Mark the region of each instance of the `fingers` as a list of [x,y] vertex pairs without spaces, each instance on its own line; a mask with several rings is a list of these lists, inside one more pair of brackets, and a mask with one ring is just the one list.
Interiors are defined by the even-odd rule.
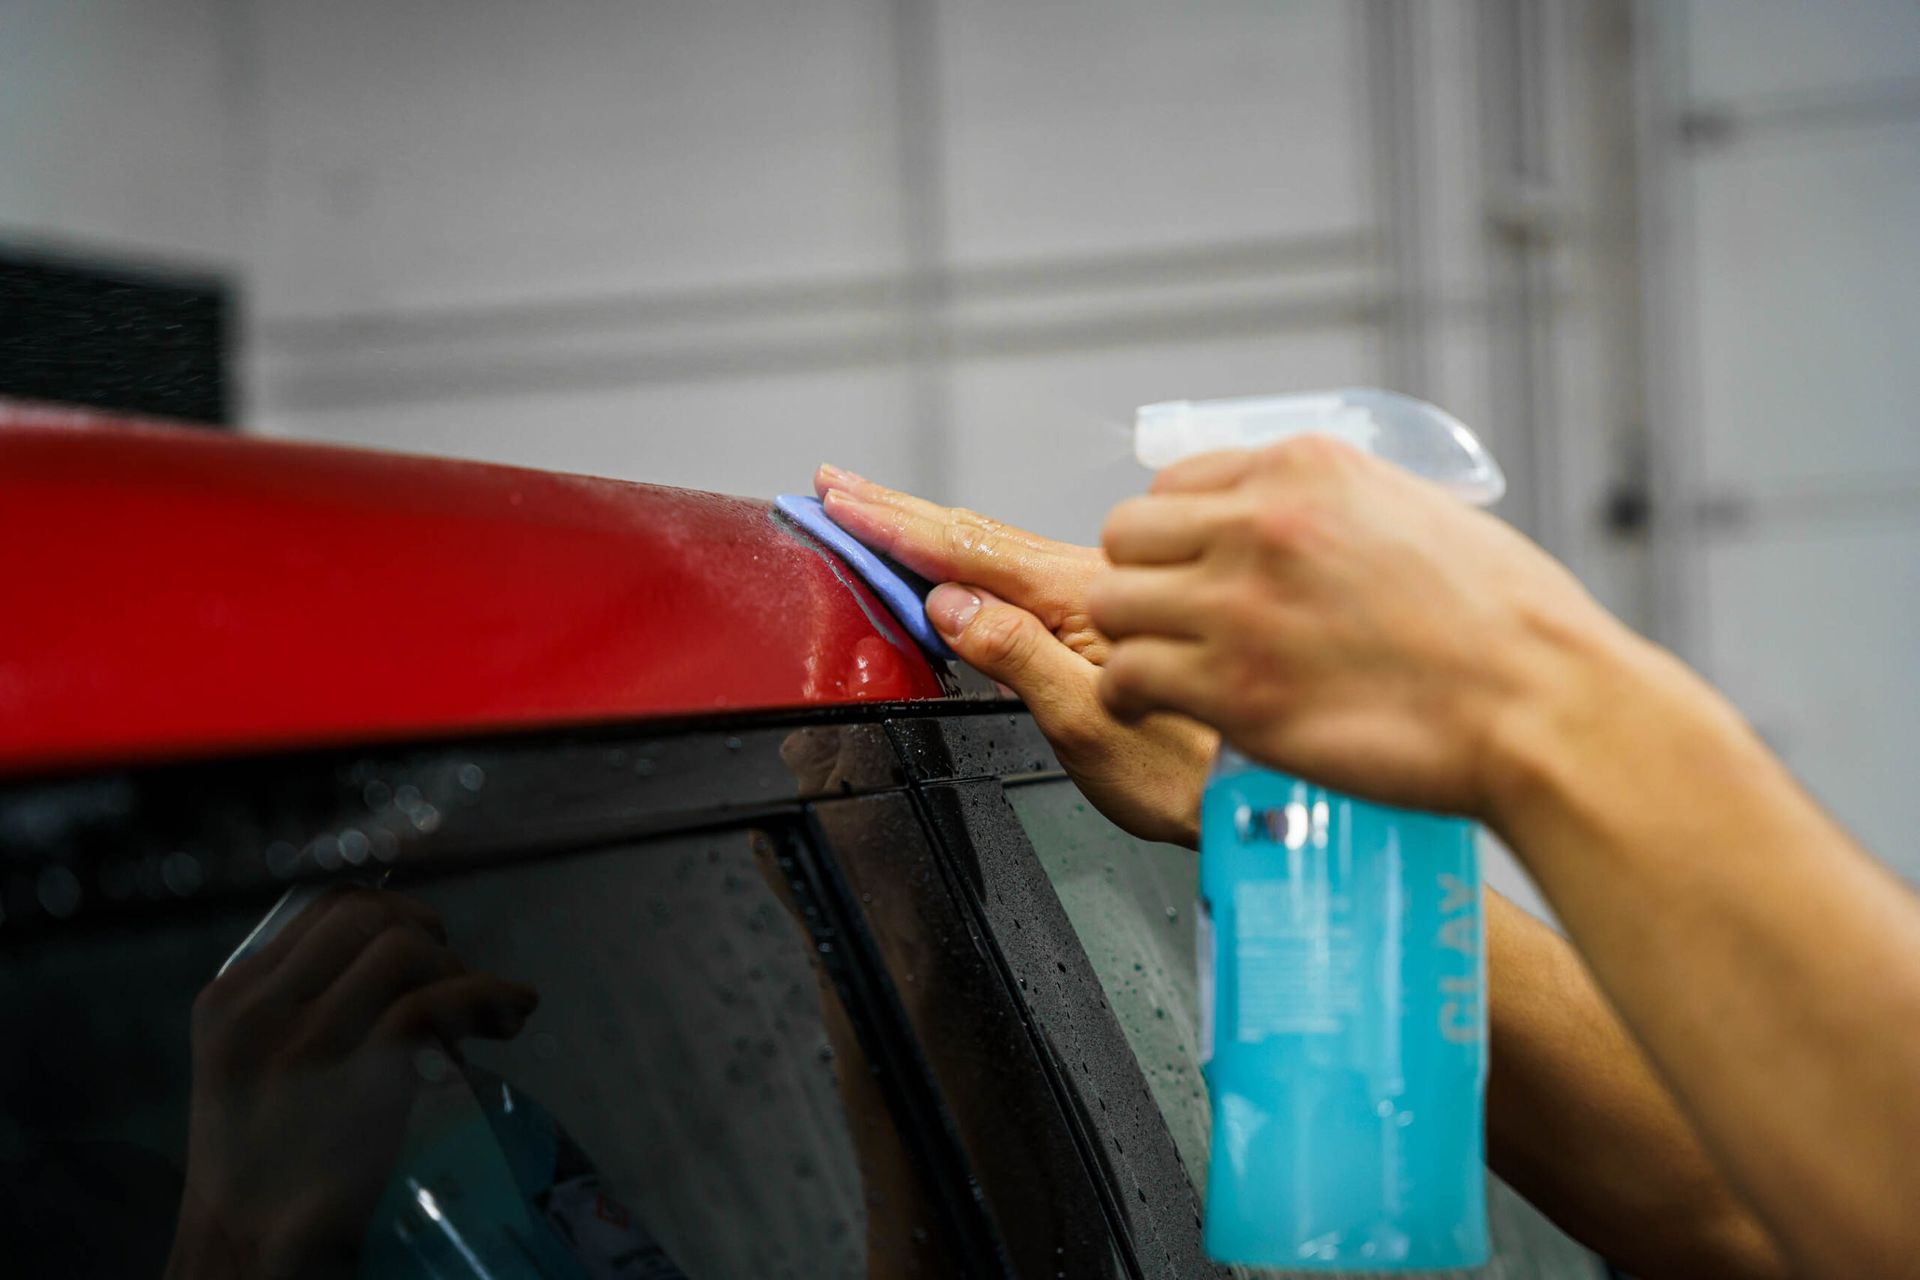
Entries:
[[264,997],[285,1008],[318,998],[383,932],[396,925],[408,927],[429,943],[444,943],[446,931],[437,914],[426,905],[400,894],[360,888],[342,890],[317,903],[294,922],[296,926],[313,917],[289,944],[280,963],[272,971]]
[[300,1036],[302,1050],[344,1054],[367,1038],[375,1025],[396,1002],[417,989],[465,974],[465,966],[447,949],[416,928],[396,921],[363,949],[332,984],[312,1002]]
[[1006,686],[1027,703],[1043,733],[1059,745],[1058,733],[1070,737],[1085,730],[1085,721],[1100,718],[1092,692],[1094,665],[1067,647],[1034,615],[979,588],[947,582],[931,593],[926,604],[929,619],[958,656],[990,678]]
[[1244,519],[1244,504],[1212,494],[1174,494],[1129,499],[1114,507],[1103,531],[1103,546],[1112,564],[1165,565],[1193,560],[1218,542],[1228,528]]
[[1251,450],[1226,450],[1186,459],[1160,471],[1150,485],[1150,492],[1154,495],[1209,492],[1230,488],[1237,484],[1254,469],[1259,454]]
[[379,1042],[408,1044],[435,1041],[451,1046],[469,1037],[509,1039],[518,1034],[540,1001],[536,989],[486,973],[466,973],[416,988],[390,1005],[374,1027],[371,1038]]
[[973,582],[1037,614],[1050,626],[1074,606],[1087,582],[1105,563],[1099,550],[1054,541],[960,508],[949,508],[823,467],[817,480],[828,515],[857,538],[930,580]]
[[1101,672],[1097,693],[1104,708],[1117,719],[1131,722],[1155,711],[1172,711],[1211,723],[1217,719],[1213,683],[1205,678],[1207,650],[1199,641],[1158,637],[1135,638],[1118,644]]
[[1094,625],[1115,643],[1129,636],[1156,635],[1169,638],[1196,639],[1204,634],[1201,613],[1195,606],[1205,587],[1197,571],[1180,568],[1147,568],[1110,571],[1094,584],[1089,597],[1089,613]]

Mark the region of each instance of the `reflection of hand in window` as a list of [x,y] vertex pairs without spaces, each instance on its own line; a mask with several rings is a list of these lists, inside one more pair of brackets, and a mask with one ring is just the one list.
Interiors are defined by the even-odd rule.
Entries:
[[825,725],[821,726],[803,726],[792,731],[782,740],[779,750],[782,761],[795,777],[798,793],[802,796],[829,794],[839,789],[850,775],[843,755],[847,737],[843,726]]
[[192,1016],[193,1078],[185,1194],[168,1274],[174,1277],[351,1275],[362,1237],[399,1151],[412,1098],[430,1082],[458,1080],[446,1057],[466,1037],[510,1038],[518,1033],[539,999],[533,988],[469,969],[447,948],[445,929],[432,909],[395,893],[349,888],[324,895],[257,952],[235,962],[197,997]]

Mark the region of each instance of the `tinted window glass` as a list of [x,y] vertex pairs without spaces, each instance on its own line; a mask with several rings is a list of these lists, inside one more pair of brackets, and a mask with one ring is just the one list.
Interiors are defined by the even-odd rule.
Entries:
[[1141,1067],[1195,1185],[1204,1192],[1210,1119],[1198,1062],[1198,1011],[1192,913],[1198,866],[1192,850],[1134,840],[1093,810],[1070,782],[1059,780],[1009,787],[1006,793],[1062,903]]
[[[277,1010],[338,997],[378,1028],[387,998],[414,980],[366,964],[371,947],[340,950],[322,992],[299,991],[280,964],[232,972],[250,981],[225,985],[228,1054],[189,1053],[190,1006],[225,956],[261,916],[263,907],[181,911],[149,926],[46,927],[12,938],[0,977],[0,1010],[23,1052],[4,1055],[0,1174],[8,1184],[0,1255],[49,1263],[31,1273],[151,1274],[169,1246],[191,1123],[196,1149],[225,1153],[221,1217],[241,1236],[297,1201],[302,1213],[368,1222],[351,1246],[435,1258],[512,1235],[511,1245],[542,1258],[557,1247],[607,1267],[594,1276],[946,1275],[957,1252],[886,1103],[828,969],[835,959],[780,862],[798,851],[780,832],[733,830],[474,871],[403,888],[445,921],[444,955],[534,987],[540,1004],[516,1029],[512,1009],[485,1015],[498,1039],[466,1039],[464,1064],[413,1048],[396,1063],[288,1031]],[[311,957],[323,926],[316,923],[279,958]],[[104,1234],[89,1226],[105,1219],[127,1229]]]
[[[1204,1192],[1211,1118],[1197,1054],[1198,1011],[1192,913],[1197,883],[1197,857],[1191,850],[1136,840],[1106,820],[1064,779],[1009,786],[1006,792],[1102,985],[1196,1186]],[[1496,1178],[1490,1186],[1489,1214],[1496,1255],[1486,1274],[1493,1277],[1600,1277],[1606,1269],[1595,1256],[1571,1240]]]
[[896,994],[1017,1272],[1024,1276],[1090,1278],[1123,1274],[1094,1186],[1011,998],[970,925],[962,888],[943,873],[912,806],[904,795],[882,795],[821,804],[815,809],[869,932],[889,970]]

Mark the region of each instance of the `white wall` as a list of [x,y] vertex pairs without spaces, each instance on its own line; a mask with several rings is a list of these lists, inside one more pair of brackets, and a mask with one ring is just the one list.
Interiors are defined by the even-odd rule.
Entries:
[[230,264],[237,260],[229,86],[222,5],[218,0],[63,0],[59,3],[10,2],[0,5],[0,238],[32,244],[119,250],[189,265]]
[[1876,852],[1911,880],[1920,881],[1920,789],[1913,785],[1910,736],[1920,714],[1920,348],[1920,7],[1894,0],[1811,7],[1781,1],[1695,0],[1666,17],[1663,64],[1670,113],[1658,152],[1668,193],[1660,226],[1667,243],[1654,299],[1672,319],[1666,336],[1676,353],[1659,425],[1674,444],[1672,591],[1684,653],[1734,696],[1797,773]]
[[[1118,426],[1142,400],[1371,377],[1370,334],[1354,317],[1368,283],[1353,245],[1369,233],[1366,119],[1354,83],[1360,10],[1334,2],[1175,11],[1145,2],[904,6],[869,0],[785,7],[757,3],[541,6],[260,2],[255,7],[261,137],[255,198],[263,236],[254,296],[253,422],[269,432],[386,444],[759,494],[801,488],[823,457],[1082,539],[1094,537],[1103,510],[1145,478],[1124,461]],[[1254,265],[1199,271],[1177,255],[1226,251]],[[912,273],[951,271],[944,302],[914,292]],[[1331,270],[1292,244],[1337,246]]]

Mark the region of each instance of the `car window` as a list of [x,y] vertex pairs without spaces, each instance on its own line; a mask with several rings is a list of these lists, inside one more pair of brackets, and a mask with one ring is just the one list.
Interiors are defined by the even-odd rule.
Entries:
[[[189,1129],[254,1135],[225,1145],[245,1174],[229,1183],[252,1194],[293,1181],[312,1202],[366,1217],[365,1246],[427,1257],[437,1248],[478,1249],[504,1224],[533,1225],[541,1250],[564,1246],[620,1277],[947,1275],[959,1267],[952,1231],[888,1105],[831,974],[832,952],[779,863],[801,837],[785,829],[736,828],[477,869],[395,888],[438,911],[459,962],[533,985],[541,1003],[510,1040],[467,1040],[463,1061],[411,1064],[426,1084],[400,1113],[369,1108],[384,1087],[363,1078],[315,1080],[252,1069],[189,1055],[193,999],[265,906],[181,907],[140,921],[50,927],[8,937],[0,1003],[16,1051],[0,1057],[6,1107],[0,1130],[0,1189],[25,1197],[0,1213],[0,1256],[44,1259],[68,1275],[154,1274],[171,1238]],[[87,1224],[104,1218],[130,1226],[109,1257]],[[250,1018],[267,1000],[233,1002]]]
[[[1211,1116],[1198,1058],[1198,1004],[1192,911],[1197,885],[1197,856],[1189,849],[1137,840],[1120,830],[1091,807],[1069,780],[1055,778],[1007,785],[1006,796],[1025,831],[1098,978],[1197,1189],[1205,1192]],[[1594,1254],[1572,1241],[1498,1179],[1490,1179],[1489,1216],[1496,1256],[1482,1274],[1488,1277],[1603,1277],[1607,1268]]]
[[892,794],[823,802],[814,811],[894,988],[986,1206],[995,1218],[1015,1271],[1022,1275],[1093,1280],[1126,1274],[1087,1170],[1019,1012],[970,925],[962,889],[942,872],[920,820],[906,795]]
[[1211,1122],[1198,1057],[1198,1010],[1192,910],[1197,880],[1197,862],[1192,850],[1135,840],[1092,809],[1071,782],[1062,779],[1008,787],[1007,796],[1054,887],[1143,1072],[1196,1188],[1204,1192]]

